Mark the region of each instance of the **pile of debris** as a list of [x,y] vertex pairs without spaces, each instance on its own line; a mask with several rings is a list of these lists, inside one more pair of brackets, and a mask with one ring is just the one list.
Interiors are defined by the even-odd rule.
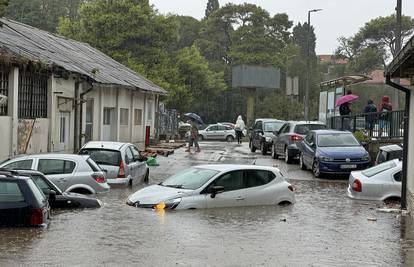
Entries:
[[167,157],[175,152],[174,151],[174,150],[185,146],[185,142],[183,141],[176,141],[172,142],[167,142],[154,145],[147,147],[143,153],[146,157],[156,157],[157,155],[161,155]]

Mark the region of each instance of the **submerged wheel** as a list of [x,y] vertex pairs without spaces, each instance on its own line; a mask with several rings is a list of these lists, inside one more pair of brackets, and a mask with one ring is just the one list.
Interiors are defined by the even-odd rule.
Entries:
[[285,154],[284,152],[285,156],[285,161],[287,164],[291,164],[293,160],[291,156],[289,156],[289,151],[287,147],[285,149]]
[[234,137],[230,135],[226,137],[226,141],[229,142],[233,142],[234,141]]
[[312,171],[314,175],[315,178],[320,178],[321,176],[319,165],[319,163],[315,160],[313,163],[312,167]]
[[273,159],[278,159],[279,158],[279,154],[278,156],[276,149],[274,145],[272,145],[271,154]]
[[303,161],[303,156],[304,155],[300,154],[299,163],[301,169],[303,170],[307,170],[307,168]]

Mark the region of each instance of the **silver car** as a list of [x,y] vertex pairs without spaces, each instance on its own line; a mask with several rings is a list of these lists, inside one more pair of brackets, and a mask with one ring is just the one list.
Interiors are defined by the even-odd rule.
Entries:
[[199,130],[199,136],[200,140],[225,140],[229,142],[233,142],[236,137],[235,130],[229,126],[225,125],[217,124],[212,124],[207,127],[203,130]]
[[393,159],[395,160],[388,161],[363,171],[355,171],[350,174],[349,183],[347,194],[350,198],[359,199],[384,201],[392,199],[400,199],[401,197],[402,162],[398,159]]
[[141,154],[139,150],[132,144],[119,142],[95,141],[91,141],[84,145],[78,154],[84,155],[88,155],[107,173],[106,175],[108,183],[112,185],[128,185],[132,186],[141,182],[148,182],[149,176],[149,169],[146,163],[147,158]]
[[84,194],[92,194],[105,192],[109,191],[110,188],[106,180],[105,174],[102,170],[89,156],[85,156],[69,154],[40,154],[38,155],[31,155],[19,156],[4,162],[0,165],[0,168],[13,169],[28,170],[30,169],[40,171],[64,192],[70,192]]

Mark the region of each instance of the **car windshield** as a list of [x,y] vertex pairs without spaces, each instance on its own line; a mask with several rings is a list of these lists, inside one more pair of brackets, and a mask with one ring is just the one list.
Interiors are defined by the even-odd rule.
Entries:
[[395,162],[393,161],[388,161],[383,163],[368,169],[367,169],[361,172],[364,176],[371,177],[376,175],[380,173],[395,167],[397,166]]
[[121,157],[120,152],[115,150],[99,149],[82,149],[80,153],[82,155],[89,155],[92,160],[96,163],[102,165],[119,166],[120,164]]
[[351,133],[336,133],[334,134],[324,134],[318,135],[318,146],[321,147],[345,147],[356,146],[360,146],[359,142],[356,139]]
[[180,172],[170,177],[159,185],[170,187],[194,190],[202,186],[214,176],[219,172],[217,171],[208,169],[198,168],[191,168]]
[[267,132],[272,132],[279,131],[281,127],[282,127],[284,123],[282,122],[278,122],[274,121],[276,122],[265,122],[264,125],[264,131]]
[[315,130],[324,129],[326,128],[326,126],[321,124],[298,124],[300,125],[296,125],[294,131],[296,134],[305,135],[311,130]]

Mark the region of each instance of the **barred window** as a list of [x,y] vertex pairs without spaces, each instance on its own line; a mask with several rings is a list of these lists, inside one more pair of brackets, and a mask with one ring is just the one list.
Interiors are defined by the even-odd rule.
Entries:
[[18,96],[18,114],[19,118],[47,118],[47,93],[48,77],[46,74],[24,71],[20,71],[19,75]]
[[[2,68],[0,65],[0,94],[6,96],[8,96],[9,76],[9,70],[6,68]],[[8,115],[7,102],[4,106],[0,105],[0,116],[6,116]]]

